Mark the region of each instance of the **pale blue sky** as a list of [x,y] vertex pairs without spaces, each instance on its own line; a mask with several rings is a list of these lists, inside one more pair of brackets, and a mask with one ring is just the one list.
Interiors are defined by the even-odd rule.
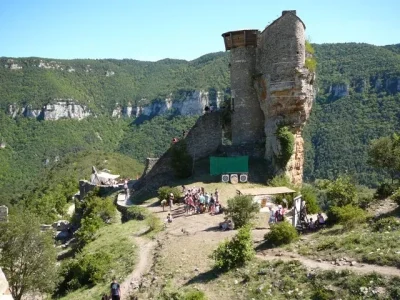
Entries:
[[400,5],[398,0],[339,0],[333,1],[317,0],[274,0],[151,0],[0,0],[0,56],[24,57],[33,56],[68,59],[73,58],[129,58],[154,61],[165,58],[194,59],[207,53],[225,50],[221,34],[227,31],[243,29],[262,29],[270,22],[280,16],[282,10],[297,10],[297,14],[307,26],[307,34],[314,43],[348,42],[364,42],[379,45],[400,43]]

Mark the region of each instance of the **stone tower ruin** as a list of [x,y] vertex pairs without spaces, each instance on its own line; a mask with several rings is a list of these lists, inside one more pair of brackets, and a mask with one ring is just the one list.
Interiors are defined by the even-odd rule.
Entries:
[[[232,109],[231,123],[232,129],[232,145],[239,145],[252,144],[260,140],[265,141],[265,159],[271,163],[275,172],[285,172],[294,184],[302,183],[303,174],[304,152],[302,131],[306,121],[309,117],[315,92],[314,88],[315,72],[306,68],[306,57],[313,54],[306,54],[305,39],[305,26],[301,19],[296,15],[296,11],[283,11],[282,16],[274,21],[261,32],[257,30],[243,30],[227,32],[222,34],[225,44],[225,49],[230,51],[230,62]],[[280,126],[286,126],[294,136],[294,145],[291,157],[283,167],[277,161],[282,149],[276,134],[277,130]]]

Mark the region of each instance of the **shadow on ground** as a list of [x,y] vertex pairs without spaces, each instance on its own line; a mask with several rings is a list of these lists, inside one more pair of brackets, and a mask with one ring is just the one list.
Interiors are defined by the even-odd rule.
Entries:
[[218,278],[223,272],[217,269],[214,268],[210,270],[202,273],[200,273],[189,280],[183,285],[187,286],[192,284],[201,283],[207,283],[214,280]]

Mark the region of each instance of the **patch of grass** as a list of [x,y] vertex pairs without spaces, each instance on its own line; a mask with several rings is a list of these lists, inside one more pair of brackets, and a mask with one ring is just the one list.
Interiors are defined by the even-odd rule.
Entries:
[[100,299],[102,293],[107,293],[109,284],[114,276],[121,282],[134,268],[137,257],[137,248],[132,237],[135,232],[138,232],[145,227],[144,223],[139,221],[130,221],[123,224],[114,224],[100,228],[98,232],[98,238],[86,245],[82,250],[81,255],[92,254],[98,253],[102,251],[108,254],[110,261],[104,281],[89,287],[85,287],[69,293],[60,299],[65,300],[85,299],[89,300],[93,299],[94,300]]
[[231,283],[229,289],[236,293],[236,299],[316,299],[320,300],[329,299],[396,299],[392,297],[398,295],[398,284],[400,277],[387,278],[374,273],[363,275],[358,275],[349,271],[330,271],[318,270],[310,272],[300,262],[296,261],[284,262],[279,260],[271,261],[263,261],[257,260],[243,268],[223,274],[210,284],[219,285],[225,282]]
[[[298,245],[298,253],[307,256],[316,255],[321,258],[328,259],[332,259],[347,257],[362,262],[381,265],[394,266],[400,266],[400,245],[398,242],[400,239],[400,231],[398,230],[380,232],[374,231],[374,229],[365,225],[358,227],[351,231],[343,231],[342,227],[338,226],[313,234],[306,246],[302,246],[301,241]],[[337,230],[342,231],[340,237],[336,234]]]

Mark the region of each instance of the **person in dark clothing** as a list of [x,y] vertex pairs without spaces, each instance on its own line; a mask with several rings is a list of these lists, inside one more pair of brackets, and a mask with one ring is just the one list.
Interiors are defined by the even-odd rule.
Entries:
[[121,295],[120,286],[116,279],[117,278],[113,278],[113,281],[110,286],[111,292],[111,299],[114,300],[120,300]]

